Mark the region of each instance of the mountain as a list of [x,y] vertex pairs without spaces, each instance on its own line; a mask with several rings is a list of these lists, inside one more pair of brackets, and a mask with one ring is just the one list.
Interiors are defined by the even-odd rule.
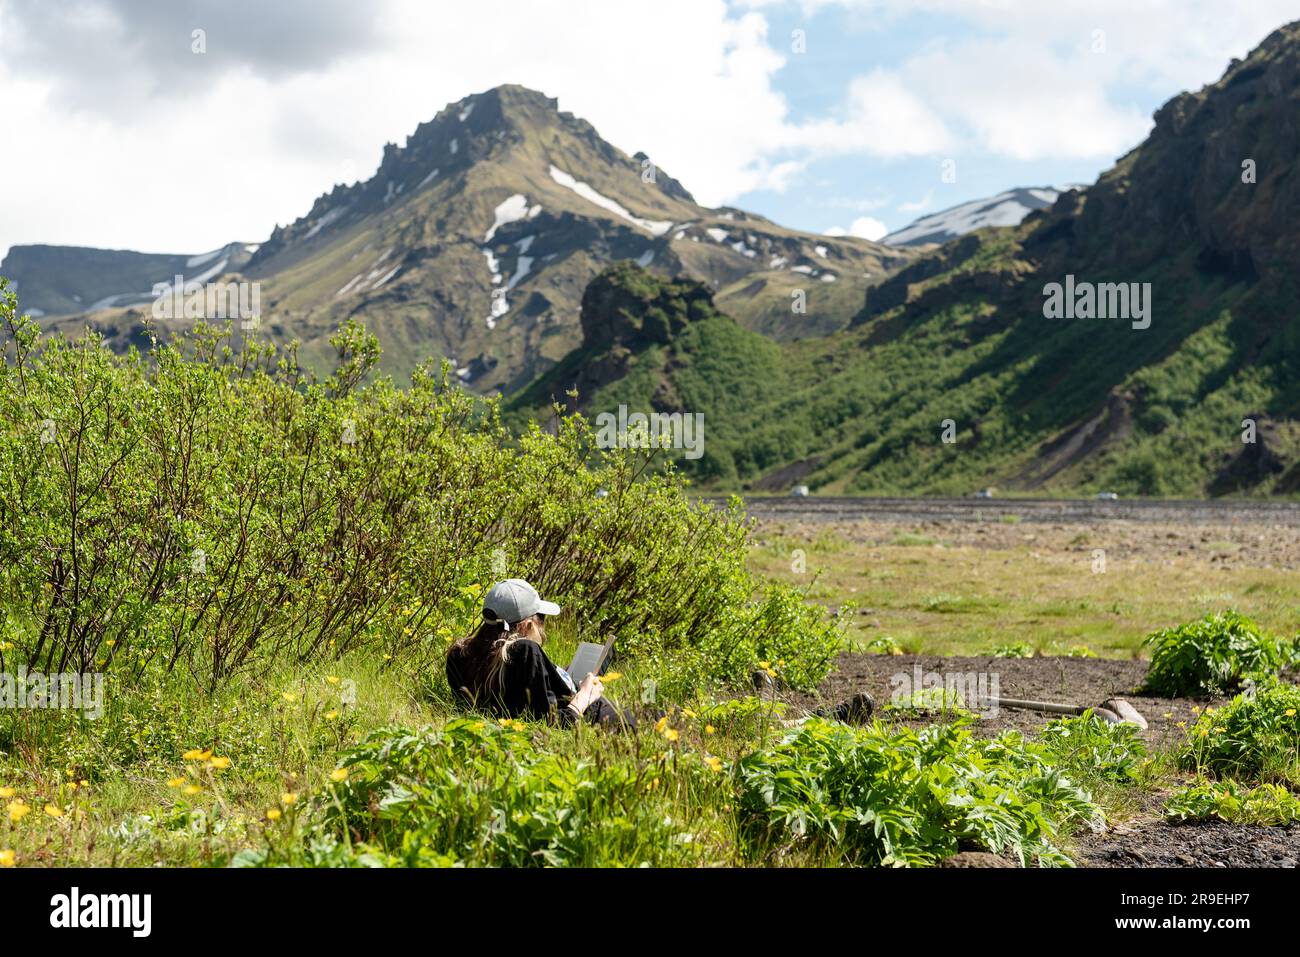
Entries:
[[1076,184],[1060,188],[1046,187],[1017,188],[1000,193],[995,196],[963,203],[942,211],[920,217],[909,225],[882,238],[881,243],[896,246],[918,246],[935,243],[943,243],[986,227],[1004,227],[1017,225],[1031,212],[1051,206],[1064,191],[1086,188]]
[[[400,376],[428,356],[449,356],[469,388],[486,391],[524,386],[580,345],[579,307],[586,284],[609,263],[630,259],[662,276],[684,276],[705,284],[741,323],[781,338],[820,335],[848,325],[868,284],[913,258],[914,254],[851,237],[831,238],[792,231],[743,210],[702,208],[682,185],[643,154],[627,155],[604,140],[588,122],[558,109],[556,100],[520,86],[502,86],[457,102],[417,128],[402,147],[389,143],[374,177],[323,194],[302,218],[275,231],[231,277],[260,283],[264,327],[275,337],[301,339],[304,360],[324,364],[332,353],[326,339],[344,318],[359,317],[381,338],[387,370]],[[105,328],[138,322],[140,311],[94,315],[92,323]],[[30,272],[19,285],[58,288],[58,274]],[[808,302],[805,312],[791,310],[792,294],[802,289]],[[139,276],[118,279],[115,286],[135,289]],[[27,258],[27,247],[17,247],[9,258]],[[48,296],[67,308],[70,296]]]
[[149,254],[127,251],[42,245],[14,246],[0,264],[0,273],[11,280],[11,287],[20,295],[24,310],[36,318],[66,316],[152,303],[155,283],[173,283],[177,274],[201,283],[229,271],[236,271],[246,264],[257,247],[236,242],[217,250],[195,255]]
[[708,433],[693,471],[707,480],[728,475],[730,459],[720,459],[710,450],[727,444],[730,426],[745,422],[748,405],[766,399],[785,382],[782,347],[720,312],[707,286],[689,279],[669,279],[651,274],[634,263],[622,262],[607,268],[585,288],[581,309],[582,344],[505,405],[506,420],[518,425],[528,417],[545,421],[554,402],[593,418],[605,412],[616,416],[621,405],[631,412],[702,413]]
[[[869,289],[851,327],[822,338],[773,345],[780,354],[734,376],[717,371],[721,387],[747,386],[742,402],[708,406],[702,392],[687,398],[678,371],[710,363],[703,335],[696,349],[680,333],[669,346],[628,348],[638,358],[598,387],[597,397],[636,393],[642,402],[677,394],[683,410],[706,413],[706,455],[683,466],[722,487],[781,490],[801,481],[822,492],[963,494],[984,486],[1042,494],[1112,489],[1126,495],[1287,494],[1300,490],[1300,22],[1279,29],[1215,83],[1174,98],[1157,111],[1151,135],[1084,191],[1068,191],[1015,226],[977,230],[930,251]],[[652,314],[631,295],[615,310]]]

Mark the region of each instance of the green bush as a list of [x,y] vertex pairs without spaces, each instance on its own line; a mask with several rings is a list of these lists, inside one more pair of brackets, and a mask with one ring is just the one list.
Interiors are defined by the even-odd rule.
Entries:
[[658,674],[663,694],[675,695],[746,676],[758,660],[784,658],[788,683],[809,688],[828,672],[841,629],[786,585],[763,589],[745,567],[747,529],[737,502],[722,510],[692,502],[674,470],[649,467],[660,450],[598,449],[593,431],[579,415],[513,437],[500,423],[497,403],[466,395],[443,368],[419,367],[405,391],[373,375],[379,345],[360,325],[347,323],[334,338],[337,370],[322,382],[298,368],[294,352],[247,340],[234,349],[230,330],[205,328],[141,354],[114,355],[93,332],[75,341],[45,336],[0,288],[0,325],[8,332],[8,362],[0,363],[0,607],[6,611],[0,667],[14,660],[43,671],[105,671],[138,682],[151,673],[183,677],[210,691],[240,672],[259,675],[278,664],[333,660],[355,650],[433,668],[450,640],[474,626],[482,588],[501,573],[527,578],[566,607],[566,620],[583,638],[617,634],[619,653]]
[[999,658],[1029,658],[1033,657],[1034,650],[1031,644],[1021,642],[997,646],[989,653],[992,657]]
[[1143,690],[1168,697],[1179,697],[1223,694],[1236,690],[1248,676],[1275,671],[1284,662],[1278,642],[1262,634],[1253,621],[1229,609],[1180,626],[1162,630],[1147,637],[1143,643],[1152,649],[1152,656]]
[[1125,723],[1113,724],[1089,712],[1083,715],[1062,718],[1049,721],[1040,735],[1040,742],[1054,757],[1058,766],[1082,781],[1096,778],[1118,783],[1130,782],[1136,778],[1138,770],[1147,753],[1146,746],[1136,725]]
[[[613,750],[589,758],[555,753],[535,747],[528,725],[456,718],[439,730],[386,729],[372,733],[363,743],[344,755],[341,764],[350,775],[320,799],[321,825],[314,839],[336,843],[357,834],[365,852],[409,866],[444,866],[451,861],[476,866],[599,866],[640,864],[663,866],[697,864],[703,846],[692,837],[722,793],[725,778],[691,755],[672,756],[648,743],[638,754],[636,738],[621,739],[627,753]],[[696,807],[698,814],[687,821],[682,804]]]
[[1287,825],[1300,819],[1300,798],[1279,784],[1266,783],[1250,788],[1230,779],[1217,782],[1199,782],[1181,790],[1166,800],[1164,807],[1165,817],[1177,823],[1206,821],[1216,819],[1235,824],[1256,825]]
[[1208,772],[1220,777],[1238,777],[1256,780],[1273,780],[1300,786],[1300,687],[1273,681],[1264,685],[1252,695],[1240,694],[1222,708],[1206,710],[1189,730],[1187,739],[1178,752],[1178,764],[1185,769]]
[[966,718],[949,724],[889,732],[879,724],[857,728],[810,719],[776,746],[747,755],[740,763],[742,825],[755,848],[795,849],[804,844],[835,849],[849,863],[865,865],[931,865],[967,846],[1013,854],[1022,864],[1067,865],[1071,863],[1056,844],[1062,829],[1078,821],[1096,822],[1101,814],[1088,795],[1051,766],[1047,751],[1008,731],[992,741],[973,737]]

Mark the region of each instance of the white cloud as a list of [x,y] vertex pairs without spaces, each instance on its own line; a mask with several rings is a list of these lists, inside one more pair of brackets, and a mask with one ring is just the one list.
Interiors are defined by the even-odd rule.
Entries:
[[878,240],[887,234],[888,230],[884,223],[871,217],[859,217],[854,220],[847,229],[840,227],[832,227],[824,231],[826,236],[841,236],[850,235],[874,241]]
[[[721,0],[662,0],[654,5],[576,0],[500,0],[492,5],[383,0],[366,42],[274,76],[250,64],[254,54],[226,55],[219,32],[209,31],[206,55],[188,55],[202,72],[202,84],[173,81],[184,95],[156,89],[130,69],[88,80],[77,70],[34,69],[16,49],[14,17],[30,8],[0,0],[0,70],[6,145],[0,155],[0,257],[12,243],[48,242],[161,251],[199,251],[236,239],[254,242],[266,237],[274,225],[300,217],[333,183],[368,176],[377,168],[384,142],[400,142],[447,103],[503,83],[520,83],[559,98],[560,108],[584,117],[620,149],[646,151],[662,170],[682,180],[702,202],[715,206],[755,188],[786,190],[806,164],[802,157],[780,153],[790,137],[785,100],[772,87],[772,76],[784,61],[767,43],[767,21],[759,14],[736,14]],[[191,62],[183,57],[169,64],[163,78]],[[134,109],[120,108],[124,89]],[[84,0],[92,10],[104,0]]]
[[[1261,0],[1245,6],[1189,0],[801,0],[808,16],[832,2],[852,8],[854,28],[881,29],[920,12],[949,35],[890,68],[873,68],[852,80],[835,111],[807,121],[795,120],[773,82],[786,60],[787,38],[768,35],[768,0],[730,5],[723,1],[500,0],[493,4],[430,4],[421,0],[383,0],[367,6],[328,0],[299,29],[290,14],[308,1],[228,0],[220,17],[203,0],[174,0],[167,12],[125,0],[80,0],[71,13],[34,0],[0,0],[0,68],[5,148],[0,151],[0,256],[13,243],[48,242],[195,253],[236,239],[255,242],[304,213],[331,184],[371,175],[385,142],[399,142],[447,103],[508,81],[543,90],[627,152],[642,149],[710,206],[755,190],[788,191],[820,157],[854,155],[885,159],[951,155],[977,148],[1001,157],[1111,157],[1137,143],[1150,121],[1119,92],[1137,84],[1171,91],[1209,81],[1279,24],[1300,15],[1300,0]],[[190,24],[208,27],[206,55],[189,54]],[[1106,53],[1091,53],[1092,30],[1105,29]],[[864,216],[850,229],[874,230],[876,221]]]
[[931,154],[953,148],[955,141],[941,118],[915,93],[908,89],[900,77],[879,70],[851,81],[848,94],[845,118],[815,121],[790,129],[789,147],[806,149],[820,156],[851,153],[888,158]]
[[[1220,77],[1230,57],[1243,57],[1277,26],[1300,17],[1300,0],[1264,0],[1246,5],[1204,0],[933,0],[798,0],[807,18],[830,6],[848,9],[854,29],[885,30],[903,17],[925,16],[944,25],[949,38],[937,40],[887,73],[873,72],[875,86],[886,88],[892,99],[925,103],[929,121],[961,139],[963,148],[978,147],[996,156],[1022,160],[1048,158],[1111,158],[1136,145],[1150,128],[1150,117],[1127,102],[1127,91],[1139,86],[1168,93],[1197,88]],[[745,0],[744,6],[771,7],[769,0]]]
[[934,196],[934,190],[930,188],[920,200],[899,203],[897,208],[899,212],[907,214],[912,214],[924,211],[932,205]]

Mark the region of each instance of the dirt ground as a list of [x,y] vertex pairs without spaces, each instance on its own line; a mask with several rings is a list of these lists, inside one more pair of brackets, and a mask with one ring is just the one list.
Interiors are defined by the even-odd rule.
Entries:
[[[1224,699],[1170,699],[1134,694],[1146,674],[1146,661],[1057,657],[1024,658],[944,657],[929,655],[877,655],[845,652],[816,695],[789,695],[788,700],[795,709],[838,702],[859,691],[867,691],[880,705],[890,700],[894,676],[933,673],[985,674],[988,682],[996,675],[1000,696],[1095,705],[1114,695],[1127,698],[1149,722],[1144,736],[1153,749],[1172,744],[1197,717],[1196,708],[1222,704]],[[1081,866],[1112,867],[1295,867],[1300,860],[1300,826],[1258,827],[1216,823],[1172,824],[1164,822],[1160,809],[1167,792],[1147,793],[1133,815],[1110,825],[1104,833],[1075,835],[1074,858]],[[978,732],[992,734],[1011,727],[1033,735],[1050,719],[1048,715],[1002,708],[995,716],[979,718]]]
[[1152,522],[1117,520],[1093,523],[1023,522],[957,522],[925,519],[906,522],[871,520],[851,521],[785,522],[769,519],[759,522],[760,531],[811,538],[828,533],[845,542],[879,547],[897,540],[900,531],[931,538],[949,548],[1011,550],[1027,548],[1042,555],[1075,553],[1090,554],[1095,548],[1104,548],[1110,561],[1131,561],[1147,567],[1172,567],[1189,562],[1202,562],[1211,566],[1266,569],[1300,569],[1300,530],[1289,526],[1233,525],[1175,525]]

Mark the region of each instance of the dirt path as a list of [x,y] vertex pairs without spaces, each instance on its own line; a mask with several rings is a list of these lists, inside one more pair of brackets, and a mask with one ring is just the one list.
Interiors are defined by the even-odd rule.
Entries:
[[[790,695],[789,702],[796,708],[841,701],[856,691],[867,691],[880,703],[887,702],[903,680],[933,674],[996,677],[1000,696],[1095,705],[1112,696],[1126,697],[1145,717],[1150,725],[1144,736],[1153,749],[1171,746],[1196,719],[1196,708],[1222,704],[1225,699],[1171,699],[1135,695],[1146,673],[1145,661],[1048,657],[1021,659],[919,655],[875,655],[846,652],[840,656],[837,668],[815,695]],[[1114,823],[1102,834],[1076,834],[1074,856],[1079,865],[1105,867],[1296,867],[1300,860],[1300,824],[1287,827],[1249,827],[1221,823],[1169,824],[1160,815],[1165,792],[1144,794],[1142,804],[1131,818]],[[1001,709],[995,716],[979,718],[978,733],[995,734],[1009,727],[1029,734],[1036,734],[1050,717],[1030,712]]]
[[[1018,522],[1092,525],[1118,521],[1178,525],[1300,527],[1300,502],[1233,500],[1136,500],[1102,501],[1094,499],[998,499],[829,497],[748,497],[744,498],[747,512],[756,519],[804,522],[848,522],[871,521],[909,523],[930,521],[947,522],[998,522],[1013,519]],[[726,499],[706,498],[719,505]]]

